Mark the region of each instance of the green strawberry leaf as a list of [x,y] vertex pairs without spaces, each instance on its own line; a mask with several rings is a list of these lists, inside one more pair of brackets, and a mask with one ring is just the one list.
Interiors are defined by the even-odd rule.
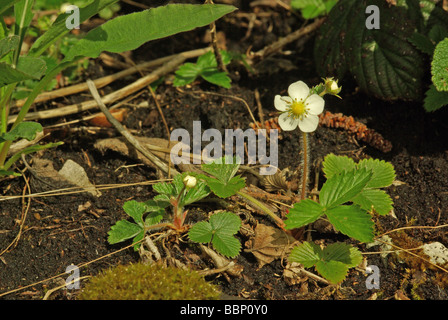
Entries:
[[145,231],[142,227],[134,223],[130,222],[126,220],[119,220],[116,224],[112,226],[108,233],[108,242],[111,244],[115,244],[127,240],[136,236]]
[[373,241],[374,235],[374,224],[370,216],[367,212],[356,205],[342,205],[326,210],[326,214],[328,219],[335,229],[346,235],[359,241],[367,243]]
[[344,171],[337,175],[332,177],[325,182],[320,192],[319,196],[320,204],[328,209],[352,200],[358,193],[360,193],[372,177],[372,173],[366,169],[362,168],[363,169],[353,170],[348,172]]
[[188,234],[191,241],[202,243],[207,243],[212,242],[213,247],[220,253],[228,257],[234,257],[239,254],[241,247],[241,243],[233,235],[237,233],[241,226],[241,219],[236,214],[229,212],[221,212],[211,216],[209,222],[205,221],[198,222],[192,227],[190,229]]
[[290,209],[286,217],[285,225],[286,229],[290,229],[299,228],[315,221],[323,214],[323,207],[318,203],[310,199],[304,199],[299,202],[294,204],[293,208]]

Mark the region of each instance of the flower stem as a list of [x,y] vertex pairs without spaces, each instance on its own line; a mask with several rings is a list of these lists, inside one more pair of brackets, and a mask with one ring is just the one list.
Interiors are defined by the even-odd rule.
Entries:
[[302,167],[301,188],[301,198],[302,200],[306,198],[307,190],[307,185],[309,172],[309,149],[308,136],[306,132],[302,132],[302,147],[303,151],[302,160]]

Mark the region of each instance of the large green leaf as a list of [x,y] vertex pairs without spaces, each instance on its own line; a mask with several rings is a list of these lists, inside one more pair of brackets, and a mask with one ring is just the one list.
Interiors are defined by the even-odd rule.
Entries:
[[327,180],[322,187],[319,196],[320,204],[328,209],[352,200],[356,195],[360,193],[372,177],[372,172],[364,168],[350,171],[344,171],[337,175]]
[[201,5],[179,4],[171,4],[164,6],[155,8],[118,17],[92,30],[74,46],[67,52],[66,60],[71,60],[78,56],[83,56],[97,58],[102,51],[117,52],[122,52],[135,49],[139,47],[146,42],[170,36],[182,32],[188,31],[198,27],[205,26],[236,9],[235,7],[226,5],[215,5],[207,4]]
[[371,216],[367,212],[356,205],[341,205],[328,210],[326,212],[327,217],[330,222],[336,229],[344,234],[361,242],[373,242],[374,230],[373,228],[374,224],[371,220]]
[[[34,42],[30,50],[29,55],[37,57],[43,53],[51,44],[55,42],[66,34],[71,31],[66,27],[66,19],[71,15],[66,13],[61,13],[54,22],[48,31],[47,31]],[[106,7],[112,4],[117,2],[119,0],[95,0],[90,4],[85,7],[79,9],[79,19],[80,23],[90,18]]]
[[[421,81],[424,70],[422,57],[418,49],[408,42],[408,38],[413,34],[416,27],[408,17],[407,11],[404,7],[390,6],[383,0],[340,0],[330,13],[328,18],[320,28],[320,35],[316,38],[315,51],[316,64],[320,74],[324,76],[328,75],[340,78],[348,71],[356,80],[361,90],[379,98],[387,100],[401,99],[410,100],[415,100],[420,98],[422,94],[422,86]],[[380,29],[366,29],[366,5],[375,5],[379,8],[380,18]]]

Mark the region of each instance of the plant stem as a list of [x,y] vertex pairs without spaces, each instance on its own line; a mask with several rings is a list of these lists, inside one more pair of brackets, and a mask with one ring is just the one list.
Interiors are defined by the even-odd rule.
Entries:
[[244,192],[238,190],[237,194],[242,197],[251,202],[263,211],[275,221],[278,226],[284,230],[285,224],[283,220],[272,212],[271,210],[262,203],[253,197]]
[[309,167],[309,163],[308,136],[306,132],[302,132],[302,144],[303,148],[302,163],[303,167],[302,167],[301,188],[301,198],[302,200],[306,198],[307,190],[308,175]]

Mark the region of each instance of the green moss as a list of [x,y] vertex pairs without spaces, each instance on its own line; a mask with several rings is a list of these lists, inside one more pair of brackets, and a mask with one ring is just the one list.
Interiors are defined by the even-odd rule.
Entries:
[[218,299],[220,293],[216,287],[208,282],[196,272],[183,270],[172,267],[165,267],[157,265],[147,265],[140,263],[126,265],[120,265],[103,272],[91,279],[82,291],[78,299],[83,300],[211,300]]

